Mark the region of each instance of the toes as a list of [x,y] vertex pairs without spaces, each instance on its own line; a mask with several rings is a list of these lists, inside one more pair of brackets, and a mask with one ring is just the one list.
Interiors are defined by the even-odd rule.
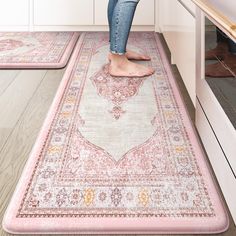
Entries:
[[152,59],[148,56],[144,56],[146,55],[140,57],[141,60],[147,60],[148,61]]
[[135,60],[151,60],[151,58],[147,55],[142,54],[130,51],[129,50],[126,54],[126,57],[127,55],[128,59]]
[[148,56],[144,56],[144,59],[146,60],[150,60],[152,59]]
[[150,75],[154,73],[156,71],[152,68],[148,68],[148,71],[147,71]]

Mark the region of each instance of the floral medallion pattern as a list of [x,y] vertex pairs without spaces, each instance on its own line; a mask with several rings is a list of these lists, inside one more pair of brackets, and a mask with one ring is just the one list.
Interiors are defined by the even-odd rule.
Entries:
[[[46,139],[42,147],[38,160],[17,214],[19,218],[30,217],[112,217],[186,217],[215,217],[215,210],[202,174],[192,145],[192,141],[185,126],[162,62],[159,53],[153,33],[141,33],[131,32],[130,43],[137,45],[152,57],[152,64],[156,71],[154,75],[145,79],[111,78],[107,73],[107,68],[102,62],[97,61],[98,66],[92,76],[87,76],[87,72],[94,54],[94,45],[104,45],[104,33],[86,33],[80,52],[61,99]],[[155,132],[144,142],[135,146],[130,141],[133,137],[131,132],[128,140],[120,140],[120,145],[126,145],[130,148],[117,161],[106,149],[87,140],[81,132],[81,127],[98,125],[96,119],[90,120],[84,118],[81,114],[81,103],[85,104],[85,111],[89,113],[93,112],[96,102],[103,97],[108,103],[99,104],[99,108],[105,114],[110,112],[115,119],[110,119],[104,115],[105,123],[110,121],[112,125],[121,127],[119,132],[124,132],[129,125],[138,130],[145,120]],[[141,120],[136,121],[138,116],[136,108],[141,106],[145,109],[151,109],[154,113],[143,112]],[[103,139],[103,131],[94,134]],[[112,142],[112,130],[108,129],[107,132],[111,134],[111,139],[105,142]],[[112,102],[113,110],[107,107]],[[90,97],[92,98],[91,103],[86,104]],[[127,119],[121,123],[121,116]],[[92,80],[93,87],[88,87]],[[153,102],[148,107],[148,100]],[[89,128],[86,132],[92,132]],[[86,96],[82,96],[85,92]],[[99,119],[103,119],[102,115]]]
[[95,75],[90,78],[93,82],[97,89],[98,94],[103,97],[112,102],[114,106],[112,110],[108,110],[113,116],[115,119],[119,119],[125,112],[121,107],[123,103],[132,97],[136,95],[137,95],[139,87],[140,87],[145,79],[146,78],[132,78],[112,77],[109,73],[108,68],[109,64],[106,64]]
[[21,47],[25,44],[21,41],[12,39],[2,39],[4,40],[0,40],[0,51],[4,51],[13,50],[17,48]]
[[[69,48],[70,46],[72,50],[78,37],[78,34],[73,32],[0,32],[0,66],[3,67],[9,64],[13,65],[17,63],[29,63],[37,65],[37,63],[57,63],[61,62],[62,58],[65,53]],[[72,41],[74,42],[72,46]]]

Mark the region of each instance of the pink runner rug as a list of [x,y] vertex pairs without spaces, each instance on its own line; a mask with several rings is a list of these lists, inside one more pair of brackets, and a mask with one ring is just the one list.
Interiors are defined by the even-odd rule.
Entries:
[[0,32],[0,68],[61,68],[65,66],[71,54],[78,39],[79,33],[77,32]]
[[154,75],[143,78],[115,78],[110,76],[107,71],[108,34],[103,32],[92,32],[81,35],[47,117],[5,214],[3,224],[4,229],[11,233],[62,233],[66,234],[79,233],[131,233],[135,234],[144,233],[217,233],[225,231],[228,227],[228,217],[205,157],[178,91],[177,87],[157,34],[150,32],[131,32],[128,47],[137,51],[142,51],[151,56],[152,61],[141,63],[152,65],[156,70]]

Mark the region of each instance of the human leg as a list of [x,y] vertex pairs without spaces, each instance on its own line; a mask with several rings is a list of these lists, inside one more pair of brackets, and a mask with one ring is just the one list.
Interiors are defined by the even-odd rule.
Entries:
[[126,53],[126,47],[131,27],[133,19],[136,9],[139,0],[118,0],[113,10],[113,13],[111,21],[111,30],[110,35],[111,33],[110,51],[114,54],[122,55]]
[[111,40],[111,35],[112,23],[112,19],[115,7],[118,1],[119,0],[109,0],[108,4],[107,13],[108,20],[109,26],[109,43]]
[[[109,0],[107,11],[107,14],[109,26],[109,42],[111,41],[111,37],[112,21],[113,13],[116,5],[118,1],[119,0]],[[128,59],[135,60],[150,60],[151,58],[149,56],[139,53],[127,49],[126,53],[125,54]]]
[[[109,69],[111,75],[116,76],[143,76],[152,74],[155,71],[151,68],[131,62],[127,59],[134,59],[141,55],[137,53],[132,53],[127,52],[126,47],[131,27],[136,8],[139,0],[118,0],[115,5],[112,1],[108,7],[108,13],[109,11],[108,21],[110,18],[110,50],[109,59],[111,62]],[[113,10],[112,16],[111,18],[111,13]],[[126,57],[129,56],[129,58]]]

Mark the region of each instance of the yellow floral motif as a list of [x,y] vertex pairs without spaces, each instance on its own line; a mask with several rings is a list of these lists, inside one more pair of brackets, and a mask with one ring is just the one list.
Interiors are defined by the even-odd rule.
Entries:
[[88,206],[93,202],[95,194],[95,191],[92,189],[86,189],[84,192],[84,203]]
[[75,104],[73,103],[77,100],[76,99],[73,95],[73,97],[69,97],[69,95],[66,99],[66,103],[70,103]]
[[172,117],[174,115],[172,111],[167,111],[169,112],[165,112],[166,117]]
[[63,112],[59,114],[65,118],[71,115],[71,112]]
[[184,148],[180,146],[179,146],[175,148],[177,152],[183,152],[184,150]]
[[48,149],[48,153],[53,153],[60,152],[61,148],[62,147],[56,146],[50,146]]
[[144,206],[146,206],[149,202],[149,195],[147,190],[145,189],[144,189],[140,191],[138,198],[139,198],[139,202]]

